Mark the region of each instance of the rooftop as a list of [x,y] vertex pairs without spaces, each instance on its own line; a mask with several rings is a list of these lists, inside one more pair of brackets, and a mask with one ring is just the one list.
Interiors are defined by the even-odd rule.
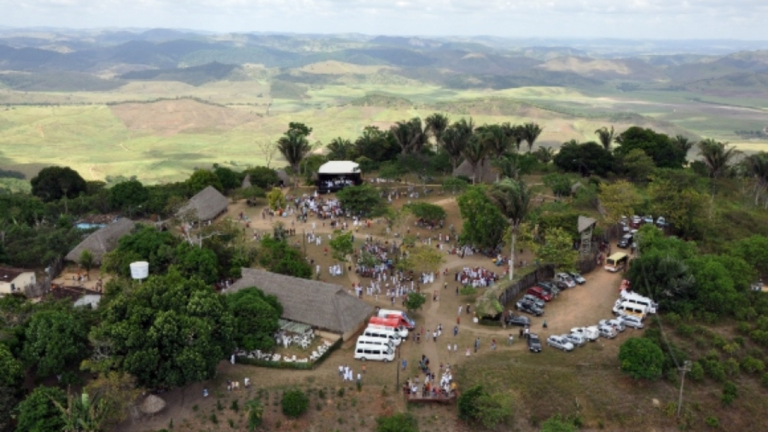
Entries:
[[33,272],[33,270],[21,269],[17,268],[5,267],[0,267],[0,282],[10,282],[17,278],[20,275],[24,273]]

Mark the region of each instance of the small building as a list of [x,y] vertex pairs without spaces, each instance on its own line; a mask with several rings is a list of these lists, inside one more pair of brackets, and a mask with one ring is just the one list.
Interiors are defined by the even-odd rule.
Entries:
[[6,267],[0,267],[0,297],[11,294],[18,293],[25,293],[27,289],[33,287],[36,283],[36,277],[34,271],[22,269]]
[[489,159],[487,157],[478,163],[475,171],[473,171],[472,166],[466,159],[453,171],[452,176],[457,177],[461,176],[473,179],[475,183],[494,183],[497,179],[497,170],[492,165]]
[[244,288],[256,287],[269,295],[275,295],[283,307],[283,319],[309,325],[317,329],[341,335],[344,340],[350,338],[366,325],[367,320],[373,313],[373,307],[360,300],[346,291],[338,285],[288,276],[257,269],[242,268],[242,277],[223,292],[232,293]]
[[104,255],[117,247],[119,239],[133,231],[135,227],[135,223],[131,220],[127,218],[120,218],[112,223],[92,233],[81,242],[65,256],[66,260],[72,262],[79,262],[82,252],[86,250],[90,251],[93,255],[95,264],[100,264]]
[[193,217],[202,222],[213,220],[222,213],[226,212],[230,201],[214,187],[208,186],[190,199],[186,205],[180,209],[177,215],[182,215],[191,212]]
[[358,163],[350,161],[329,161],[321,166],[318,170],[316,183],[318,188],[318,193],[324,193],[335,192],[349,186],[354,186],[362,184],[362,174]]

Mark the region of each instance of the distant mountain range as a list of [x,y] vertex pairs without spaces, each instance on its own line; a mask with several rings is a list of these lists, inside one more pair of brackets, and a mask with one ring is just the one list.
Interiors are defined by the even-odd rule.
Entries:
[[766,43],[743,41],[683,41],[663,42],[605,40],[564,42],[541,40],[515,41],[489,37],[463,38],[438,38],[344,35],[214,34],[164,29],[155,29],[138,32],[121,30],[78,31],[49,29],[41,30],[1,29],[0,39],[0,85],[29,91],[62,90],[107,90],[133,80],[181,81],[193,85],[224,79],[243,79],[242,65],[253,64],[279,69],[283,80],[298,83],[332,82],[340,77],[311,73],[285,73],[289,70],[325,61],[337,61],[355,65],[388,66],[386,73],[452,88],[509,88],[523,86],[567,86],[586,87],[610,84],[627,90],[639,88],[672,89],[768,89],[768,52]]

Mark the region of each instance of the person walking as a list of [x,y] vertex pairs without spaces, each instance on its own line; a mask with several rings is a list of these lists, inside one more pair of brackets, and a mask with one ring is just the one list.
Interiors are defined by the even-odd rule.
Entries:
[[480,337],[476,338],[474,345],[474,350],[476,354],[478,350],[480,345]]
[[512,345],[513,343],[513,334],[510,333],[508,339],[508,345]]
[[405,359],[403,359],[401,363],[402,367],[402,370],[406,370],[407,364],[407,360]]
[[454,325],[453,334],[454,336],[458,336],[457,335],[459,331],[459,328],[457,324],[455,327]]

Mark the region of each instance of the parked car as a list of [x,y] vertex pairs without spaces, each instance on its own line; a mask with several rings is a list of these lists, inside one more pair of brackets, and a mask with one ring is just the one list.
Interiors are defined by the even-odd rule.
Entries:
[[530,351],[536,353],[540,353],[542,349],[541,343],[539,338],[537,334],[530,333],[528,336],[527,343],[528,347]]
[[568,288],[572,288],[576,286],[576,283],[570,275],[570,274],[563,272],[562,272],[555,275],[555,281],[561,282],[565,284]]
[[546,301],[544,302],[548,302],[552,300],[552,295],[544,290],[544,289],[538,286],[533,286],[535,287],[532,287],[527,290],[527,294],[529,294],[540,299]]
[[599,337],[599,329],[595,326],[590,326],[588,327],[577,327],[571,329],[571,333],[575,333],[584,337],[590,341],[596,341]]
[[538,287],[539,286],[552,296],[553,298],[557,296],[561,291],[561,290],[554,281],[541,281],[539,282],[538,283]]
[[625,234],[619,241],[617,245],[620,248],[626,248],[630,246],[632,244],[633,240],[633,235],[631,234]]
[[663,216],[661,216],[657,218],[656,222],[656,226],[662,228],[667,226],[668,224]]
[[626,327],[631,327],[637,329],[641,329],[645,327],[640,318],[632,315],[622,315],[617,318],[622,321],[622,324]]
[[540,299],[537,298],[529,294],[525,294],[522,298],[521,300],[529,301],[532,302],[538,307],[542,309],[545,307],[546,303]]
[[642,219],[640,216],[636,215],[633,215],[630,222],[630,227],[633,228],[639,228],[642,223]]
[[569,272],[570,275],[576,283],[582,285],[586,283],[586,280],[580,273],[576,272]]
[[531,322],[529,318],[524,316],[518,315],[514,315],[510,310],[505,320],[507,325],[530,326]]
[[587,341],[585,337],[581,335],[575,333],[571,333],[569,334],[564,334],[560,336],[564,338],[565,338],[575,346],[576,346],[580,347],[585,345]]
[[539,316],[543,315],[544,311],[534,303],[530,301],[526,300],[521,300],[516,303],[516,309],[522,312],[530,314],[535,316]]
[[547,344],[555,348],[560,349],[567,352],[574,350],[574,345],[565,338],[561,336],[553,335],[547,338]]
[[654,223],[654,219],[652,215],[645,215],[643,219],[643,223],[649,224],[653,224]]
[[615,338],[618,334],[617,330],[613,327],[608,325],[600,325],[599,324],[598,329],[600,336],[610,339],[611,339]]
[[614,327],[618,332],[623,332],[626,328],[623,322],[619,319],[612,319],[606,320],[604,319],[599,321],[598,325],[606,325]]

